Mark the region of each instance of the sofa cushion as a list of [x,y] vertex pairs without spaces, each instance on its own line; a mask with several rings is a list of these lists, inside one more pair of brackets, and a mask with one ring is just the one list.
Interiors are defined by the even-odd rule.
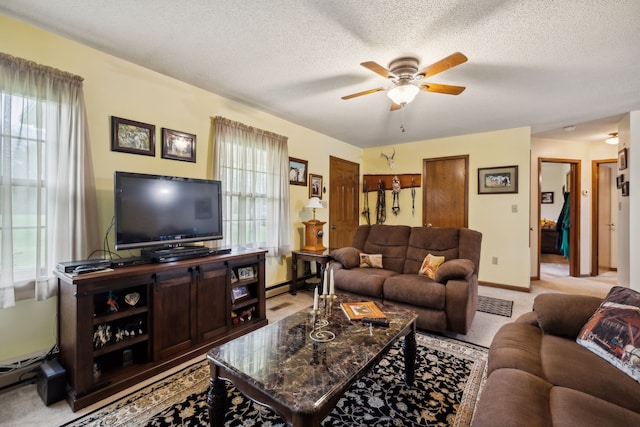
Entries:
[[640,343],[637,338],[640,334],[640,294],[632,289],[616,286],[610,290],[607,296],[593,315],[586,323],[578,335],[577,343],[596,354],[640,383]]
[[602,298],[584,295],[575,295],[555,293],[546,293],[538,295],[534,300],[533,309],[537,317],[539,325],[545,333],[575,339],[582,328],[598,307],[602,301]]
[[540,378],[523,371],[507,368],[493,372],[486,381],[480,395],[480,400],[476,408],[473,421],[473,427],[520,426],[530,426],[543,427],[552,425],[549,399],[552,385]]
[[383,284],[383,291],[384,299],[388,300],[432,309],[443,310],[445,306],[446,298],[446,291],[445,286],[432,280],[425,276],[414,274],[402,274],[389,277]]
[[550,404],[552,421],[554,426],[577,426],[586,427],[591,426],[595,427],[608,426],[636,426],[640,425],[640,414],[634,412],[593,396],[574,390],[561,387],[553,387],[550,392]]
[[383,268],[382,258],[382,254],[370,254],[360,253],[359,258],[359,267],[364,268]]
[[387,278],[398,274],[390,270],[365,268],[356,267],[351,269],[336,269],[334,272],[334,281],[336,289],[351,293],[358,294],[379,299],[383,298],[383,284]]
[[489,350],[488,365],[488,375],[496,370],[506,368],[512,368],[524,371],[539,377],[544,377],[540,352],[543,334],[540,328],[526,323],[514,322],[503,325],[494,336]]
[[359,261],[360,250],[354,247],[345,247],[333,250],[330,254],[331,258],[343,265],[343,267],[348,269],[353,268],[359,266]]
[[434,279],[436,281],[445,284],[449,280],[463,279],[468,281],[473,273],[475,268],[475,266],[471,260],[465,259],[454,259],[444,262],[437,270]]
[[586,393],[636,412],[640,412],[640,384],[597,355],[579,345],[573,340],[551,335],[543,335],[540,351],[541,363],[545,379],[553,384]]
[[435,256],[429,253],[424,259],[418,272],[418,274],[427,276],[428,278],[433,279],[435,278],[436,272],[441,264],[443,263],[445,259],[444,256]]
[[454,259],[458,258],[459,250],[459,229],[455,228],[417,227],[413,227],[408,242],[408,247],[406,253],[406,258],[402,272],[407,274],[411,273],[415,274],[420,268],[426,256],[430,253],[435,256],[444,256],[446,260]]
[[[409,238],[411,231],[411,227],[399,225],[383,225],[377,224],[371,226],[366,242],[364,243],[363,252],[373,254],[382,254],[384,269],[392,270],[397,273],[402,273],[406,255]],[[418,267],[413,272],[417,272]]]

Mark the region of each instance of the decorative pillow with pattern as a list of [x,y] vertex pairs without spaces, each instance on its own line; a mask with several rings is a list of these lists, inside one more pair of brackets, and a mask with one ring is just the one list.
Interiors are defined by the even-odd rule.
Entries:
[[372,267],[370,268],[378,268],[383,269],[382,260],[382,254],[368,254],[362,253],[359,255],[360,263],[359,267],[364,268]]
[[577,339],[577,343],[596,354],[615,366],[640,383],[640,293],[625,287],[615,286],[610,291],[600,306],[583,327]]
[[439,267],[445,260],[445,256],[435,256],[429,253],[425,258],[419,270],[419,274],[427,276],[431,279],[435,279],[435,274]]

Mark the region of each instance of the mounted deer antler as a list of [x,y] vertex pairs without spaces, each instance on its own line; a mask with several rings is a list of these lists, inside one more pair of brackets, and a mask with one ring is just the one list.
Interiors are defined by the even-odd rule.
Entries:
[[395,147],[391,156],[389,156],[383,153],[381,153],[381,157],[385,157],[388,162],[390,169],[392,169],[393,168],[395,152]]

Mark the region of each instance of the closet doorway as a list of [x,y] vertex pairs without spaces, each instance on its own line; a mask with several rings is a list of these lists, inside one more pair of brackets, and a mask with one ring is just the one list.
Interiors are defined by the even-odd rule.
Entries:
[[591,275],[596,276],[617,271],[617,231],[616,227],[617,217],[616,177],[617,171],[617,159],[592,160],[592,210]]
[[571,159],[539,158],[538,162],[539,180],[538,210],[539,238],[538,271],[541,276],[543,267],[552,269],[551,274],[558,276],[567,276],[580,277],[580,192],[581,161]]

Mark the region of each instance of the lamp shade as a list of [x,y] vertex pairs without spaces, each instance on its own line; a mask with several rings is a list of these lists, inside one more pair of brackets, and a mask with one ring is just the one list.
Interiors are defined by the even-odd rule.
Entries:
[[322,202],[321,202],[320,198],[316,197],[311,197],[305,206],[307,208],[314,209],[318,209],[323,208]]
[[400,105],[404,105],[410,103],[415,97],[420,90],[417,86],[410,84],[405,84],[403,85],[399,85],[393,88],[387,92],[388,97],[396,104]]

